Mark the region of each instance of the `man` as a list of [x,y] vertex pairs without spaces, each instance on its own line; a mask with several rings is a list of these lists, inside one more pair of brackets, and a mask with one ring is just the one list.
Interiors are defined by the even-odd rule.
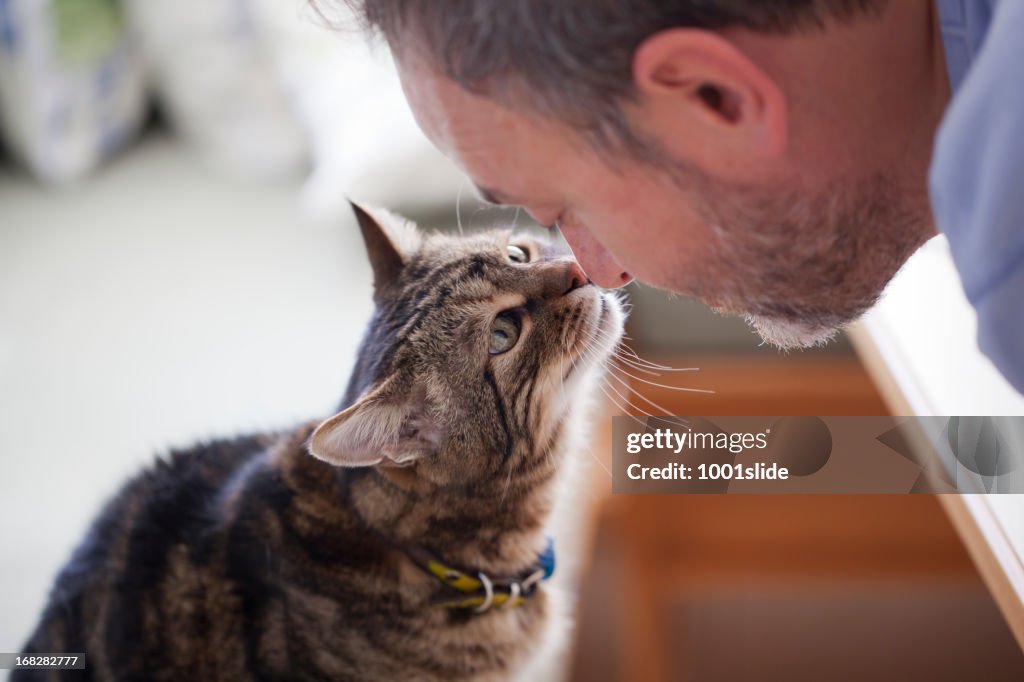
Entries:
[[869,308],[904,261],[939,228],[947,234],[968,296],[978,312],[980,346],[1018,390],[1024,391],[1024,81],[1024,0],[519,0],[350,0],[369,25],[383,33],[392,49],[408,101],[427,136],[471,176],[485,200],[522,206],[541,224],[559,228],[593,282],[605,287],[621,286],[635,277],[659,287],[697,297],[715,308],[746,315],[765,340],[784,348],[819,344]]

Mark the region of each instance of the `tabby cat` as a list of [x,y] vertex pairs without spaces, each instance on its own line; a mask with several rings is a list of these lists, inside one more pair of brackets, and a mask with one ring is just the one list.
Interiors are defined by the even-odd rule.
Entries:
[[71,672],[16,671],[12,679],[189,680],[473,680],[511,678],[541,645],[552,607],[541,581],[553,570],[544,528],[554,503],[556,474],[573,449],[589,393],[621,335],[623,311],[615,296],[592,285],[575,262],[544,241],[496,231],[466,237],[421,234],[413,225],[387,212],[354,207],[373,269],[375,307],[339,414],[285,433],[222,440],[172,454],[132,481],[109,503],[56,581],[51,599],[24,652],[86,652],[87,670]]

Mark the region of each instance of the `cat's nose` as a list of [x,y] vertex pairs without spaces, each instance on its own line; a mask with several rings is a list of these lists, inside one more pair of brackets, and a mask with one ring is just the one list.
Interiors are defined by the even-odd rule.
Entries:
[[563,296],[579,288],[591,283],[581,266],[574,260],[569,262],[566,274],[565,291],[564,289]]
[[543,266],[542,280],[543,296],[550,299],[558,298],[587,285],[592,284],[580,265],[573,259],[560,259]]

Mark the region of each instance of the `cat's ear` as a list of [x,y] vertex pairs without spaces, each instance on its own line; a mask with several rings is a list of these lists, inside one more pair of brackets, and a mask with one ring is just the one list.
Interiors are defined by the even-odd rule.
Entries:
[[439,427],[430,419],[425,389],[400,389],[391,380],[371,391],[354,404],[320,424],[311,437],[309,448],[311,453],[318,458],[338,466],[355,467],[371,466],[383,463],[398,465],[408,464],[418,458],[432,454],[437,451],[441,439]]
[[358,204],[349,200],[361,230],[373,272],[375,290],[379,292],[395,281],[413,253],[420,247],[420,236],[416,226],[411,222],[386,210]]

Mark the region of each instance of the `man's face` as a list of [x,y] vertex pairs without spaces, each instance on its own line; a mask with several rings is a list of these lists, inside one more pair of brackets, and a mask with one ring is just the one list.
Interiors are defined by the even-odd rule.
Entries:
[[836,178],[809,189],[802,178],[780,165],[778,173],[757,183],[726,183],[683,164],[648,163],[623,155],[599,154],[567,125],[471,94],[417,61],[396,55],[404,90],[420,126],[435,145],[466,172],[486,199],[524,207],[541,225],[558,226],[586,272],[597,285],[616,288],[635,278],[654,286],[698,298],[710,306],[726,312],[744,314],[766,340],[782,347],[806,346],[823,341],[870,306],[890,278],[922,240],[920,222],[927,219],[926,203],[899,189],[896,176],[881,168]]

